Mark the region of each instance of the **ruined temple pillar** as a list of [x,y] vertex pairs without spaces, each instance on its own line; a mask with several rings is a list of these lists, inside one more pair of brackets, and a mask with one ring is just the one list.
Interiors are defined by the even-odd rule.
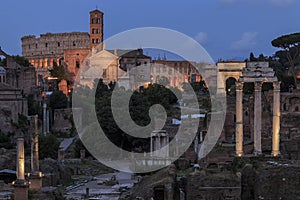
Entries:
[[24,176],[25,171],[25,167],[24,150],[24,139],[22,138],[18,138],[17,141],[17,180],[25,180],[25,174]]
[[243,155],[243,82],[236,82],[236,155],[240,157]]
[[47,105],[45,101],[44,100],[43,107],[43,134],[46,135],[47,133]]
[[31,166],[31,172],[29,177],[30,183],[30,189],[37,190],[41,190],[42,188],[42,174],[39,170],[39,161],[38,142],[38,115],[35,115],[34,118],[34,131],[33,135],[32,140]]
[[254,107],[254,155],[257,155],[262,153],[261,146],[261,130],[262,110],[261,99],[262,83],[260,82],[255,82],[254,85],[255,94]]
[[24,139],[22,138],[18,138],[17,141],[17,179],[14,183],[13,181],[14,191],[14,199],[17,200],[27,200],[28,198],[28,183],[25,179],[25,167],[24,148]]
[[278,156],[280,153],[280,82],[274,82],[273,85],[274,89],[273,90],[273,127],[272,144],[272,156]]

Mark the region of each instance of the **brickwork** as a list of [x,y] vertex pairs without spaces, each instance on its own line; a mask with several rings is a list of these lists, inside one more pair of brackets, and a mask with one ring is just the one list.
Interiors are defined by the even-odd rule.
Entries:
[[82,66],[83,62],[87,56],[90,52],[90,50],[88,49],[75,49],[73,50],[65,50],[64,53],[64,61],[68,68],[68,71],[72,74],[73,78],[72,78],[74,81],[78,73],[81,66]]
[[97,46],[101,43],[103,43],[103,12],[100,11],[96,9],[96,10],[90,12],[90,49]]

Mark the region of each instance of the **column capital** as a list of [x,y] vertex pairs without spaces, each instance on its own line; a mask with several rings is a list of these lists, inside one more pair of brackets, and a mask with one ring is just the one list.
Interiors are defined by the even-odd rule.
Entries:
[[254,86],[255,90],[261,91],[261,87],[262,89],[263,82],[254,82]]
[[280,92],[280,86],[281,82],[277,81],[275,82],[273,82],[273,90],[279,90]]
[[237,92],[238,90],[242,91],[243,89],[244,82],[240,82],[238,81],[235,83]]

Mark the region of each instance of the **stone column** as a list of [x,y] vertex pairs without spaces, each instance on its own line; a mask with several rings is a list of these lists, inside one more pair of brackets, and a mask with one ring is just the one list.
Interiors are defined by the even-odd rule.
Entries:
[[24,149],[24,139],[22,138],[18,138],[17,141],[17,179],[14,183],[13,181],[14,191],[14,199],[17,200],[28,200],[28,182],[26,182],[24,172],[25,174],[25,168]]
[[64,160],[64,149],[60,148],[59,147],[58,154],[58,161],[60,161],[60,162]]
[[243,155],[243,82],[236,82],[236,155],[240,157]]
[[280,82],[274,82],[273,85],[274,89],[273,90],[274,94],[273,101],[273,128],[272,145],[272,156],[278,156],[280,153]]
[[25,171],[25,167],[24,150],[24,139],[22,138],[18,138],[17,141],[17,180],[23,180],[24,182],[25,178],[25,174],[24,176]]
[[254,109],[254,155],[257,155],[262,153],[261,146],[261,118],[262,114],[261,97],[262,82],[255,82],[254,85],[255,92]]
[[29,178],[31,184],[29,185],[30,189],[37,190],[41,190],[42,186],[42,174],[39,170],[39,161],[38,142],[38,115],[35,115],[34,118],[34,133],[32,139],[32,148],[31,167],[31,172]]
[[43,106],[43,134],[46,135],[47,133],[47,105],[44,101]]
[[32,165],[31,167],[32,171],[39,171],[39,163],[38,146],[38,115],[35,115],[34,118],[34,134],[32,138],[33,149],[31,150],[33,151],[32,156],[32,161],[31,165]]

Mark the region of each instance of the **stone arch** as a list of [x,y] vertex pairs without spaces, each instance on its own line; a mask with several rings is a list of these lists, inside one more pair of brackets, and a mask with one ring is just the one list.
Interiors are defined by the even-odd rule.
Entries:
[[226,80],[230,78],[234,78],[235,80],[239,80],[240,76],[242,76],[242,72],[245,67],[246,67],[246,63],[244,62],[233,62],[229,61],[231,62],[221,62],[217,63],[218,77],[217,82],[217,86],[218,90],[223,91],[225,91],[226,87]]
[[233,86],[235,86],[235,84],[238,79],[231,77],[230,77],[226,79],[226,85],[225,83],[226,87],[227,88],[225,88],[227,93],[231,92],[232,85]]
[[289,100],[290,109],[288,109],[292,112],[298,112],[300,107],[300,98],[298,97],[293,97],[289,99]]

